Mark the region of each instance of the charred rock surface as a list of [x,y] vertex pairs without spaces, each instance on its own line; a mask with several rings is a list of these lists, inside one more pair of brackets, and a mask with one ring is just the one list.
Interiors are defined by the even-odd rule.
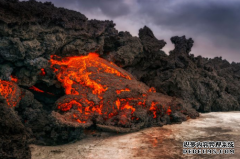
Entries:
[[[102,56],[104,58],[117,64],[118,66],[125,67],[133,65],[139,62],[141,55],[141,54],[143,51],[143,47],[140,39],[136,37],[132,37],[132,35],[128,32],[119,32],[118,35],[114,36],[106,37],[104,43],[103,49],[104,53]],[[127,51],[127,55],[126,53]]]
[[[30,87],[36,84],[38,80],[41,68],[48,68],[48,62],[51,54],[57,54],[63,56],[83,55],[92,52],[102,53],[104,41],[105,37],[119,34],[114,27],[116,25],[111,21],[106,21],[88,20],[83,14],[61,8],[57,8],[52,4],[48,2],[44,3],[33,1],[22,2],[14,1],[0,0],[0,43],[0,48],[1,66],[4,65],[6,69],[5,71],[1,71],[1,75],[5,80],[9,80],[10,78],[9,74],[13,74],[17,76],[19,85]],[[49,80],[45,80],[45,83],[50,84]]]
[[[12,99],[13,103],[7,104],[15,109],[30,136],[29,142],[48,145],[61,144],[84,137],[83,129],[92,125],[102,130],[118,132],[128,132],[137,130],[141,128],[156,125],[160,126],[166,124],[185,121],[188,117],[193,118],[199,116],[196,110],[205,112],[210,111],[220,111],[239,110],[240,96],[239,92],[240,66],[237,62],[231,64],[220,58],[208,59],[200,57],[194,57],[190,52],[194,41],[185,37],[174,37],[170,39],[175,45],[175,49],[168,55],[161,50],[167,42],[157,39],[151,30],[146,26],[139,31],[139,37],[133,37],[129,32],[119,32],[114,28],[115,24],[111,21],[88,20],[83,14],[65,9],[55,7],[50,2],[43,3],[34,1],[20,2],[16,0],[0,0],[0,87],[3,91],[5,87],[16,88],[15,98],[7,91],[0,93],[7,99]],[[91,52],[97,52],[101,57],[95,57],[84,65],[83,64],[89,57]],[[72,59],[79,59],[81,60],[70,63]],[[156,92],[150,87],[156,87]],[[82,75],[87,73],[87,77]]]
[[5,100],[1,95],[0,98],[0,147],[0,158],[3,159],[13,158],[18,159],[30,159],[31,157],[31,153],[27,143],[28,137],[29,139],[28,134],[25,128],[15,111],[11,108],[10,108]]
[[[122,67],[128,67],[139,63],[143,55],[143,49],[152,49],[151,42],[144,46],[138,37],[133,37],[129,32],[119,32],[114,28],[115,24],[111,21],[88,20],[85,16],[79,13],[61,8],[56,8],[50,3],[44,3],[33,1],[24,2],[0,0],[0,33],[1,37],[0,42],[0,48],[1,66],[0,71],[1,83],[15,83],[22,88],[16,99],[21,99],[15,107],[15,109],[26,128],[30,136],[29,142],[34,143],[48,145],[53,145],[66,143],[84,136],[82,130],[93,125],[102,130],[122,132],[128,132],[137,130],[141,128],[156,125],[160,126],[174,121],[179,122],[183,121],[182,119],[172,120],[169,114],[177,112],[181,112],[185,116],[196,117],[198,114],[187,108],[183,101],[166,96],[161,94],[148,92],[149,87],[137,81],[129,74],[115,65],[103,60],[99,58],[101,62],[96,65],[82,65],[84,57],[78,62],[80,67],[75,66],[80,70],[84,68],[88,71],[81,74],[89,73],[89,82],[79,74],[79,71],[64,64],[64,60],[82,55],[87,55],[91,52],[96,52],[104,58],[117,64]],[[142,32],[148,32],[147,36],[141,36],[143,40],[147,41],[150,37],[154,37],[153,45],[159,49],[165,45],[165,41],[160,41],[156,39],[151,31],[146,29]],[[63,63],[55,63],[53,66],[53,61],[57,62],[57,56],[61,58]],[[73,84],[71,89],[65,84],[69,82]],[[96,86],[102,86],[102,90],[98,90]],[[70,77],[67,81],[61,80],[66,77]],[[107,68],[101,68],[103,64],[109,67]],[[95,60],[87,62],[93,64]],[[6,92],[8,98],[10,93]],[[54,59],[53,54],[57,55]],[[100,72],[105,69],[106,72]],[[63,71],[61,76],[59,72]],[[72,73],[77,72],[77,75]]]
[[195,57],[191,54],[189,54],[194,43],[192,39],[188,39],[184,36],[180,37],[171,37],[171,42],[175,45],[175,49],[171,51],[169,56],[159,52],[155,54],[155,58],[149,57],[147,52],[144,53],[145,55],[137,65],[125,68],[130,72],[139,80],[151,87],[155,87],[157,91],[170,96],[174,96],[182,99],[188,104],[195,109],[202,112],[240,110],[239,101],[240,94],[236,91],[240,88],[239,75],[239,63],[230,63],[217,57],[213,59],[202,58],[201,56]]
[[142,42],[142,44],[144,48],[145,52],[149,53],[153,53],[157,52],[165,46],[166,42],[163,40],[158,40],[154,35],[150,28],[149,28],[146,26],[145,26],[139,30],[139,37]]
[[[44,108],[43,104],[42,104],[34,98],[34,94],[29,91],[24,89],[22,89],[22,99],[19,105],[20,106],[14,109],[18,112],[18,114],[22,122],[25,126],[28,131],[30,138],[29,143],[32,143],[44,145],[57,145],[67,143],[77,139],[81,139],[83,136],[83,129],[78,127],[76,127],[66,124],[62,124],[51,115],[52,111],[53,108]],[[51,106],[50,104],[49,107]]]

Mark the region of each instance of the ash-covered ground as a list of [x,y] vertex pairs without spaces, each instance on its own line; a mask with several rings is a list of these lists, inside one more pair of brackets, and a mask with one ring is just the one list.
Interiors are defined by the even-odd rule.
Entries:
[[[97,158],[102,159],[125,159],[130,158],[143,159],[176,158],[215,158],[213,159],[226,158],[235,159],[239,158],[240,152],[240,126],[239,122],[240,118],[240,111],[236,112],[215,112],[202,114],[201,113],[199,119],[189,120],[180,124],[166,125],[161,128],[157,127],[148,128],[137,132],[122,135],[102,133],[100,136],[94,136],[95,132],[89,132],[89,137],[78,142],[60,146],[41,146],[31,145],[32,157],[34,159],[48,158],[49,159],[73,159],[77,158],[86,159],[93,159]],[[208,154],[196,155],[183,155],[183,141],[233,141],[235,145],[235,154],[230,155],[218,154],[213,155]]]

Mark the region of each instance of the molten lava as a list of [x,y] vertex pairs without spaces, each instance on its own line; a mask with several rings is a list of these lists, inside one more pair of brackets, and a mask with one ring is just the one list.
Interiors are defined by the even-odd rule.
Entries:
[[157,116],[157,106],[155,106],[159,103],[157,102],[152,102],[151,106],[149,110],[153,112],[153,116],[154,114],[153,118],[156,118]]
[[66,95],[60,98],[56,103],[56,108],[65,114],[65,118],[81,123],[86,123],[95,116],[100,122],[104,122],[110,119],[115,121],[115,123],[123,126],[132,121],[138,122],[142,118],[137,115],[144,109],[152,113],[152,117],[156,118],[158,114],[158,107],[160,106],[159,102],[151,101],[151,103],[147,102],[149,94],[152,94],[156,92],[155,88],[149,88],[145,85],[137,81],[128,73],[114,64],[107,61],[99,57],[99,55],[95,53],[90,53],[86,56],[60,57],[53,55],[51,57],[51,66],[53,69],[59,82],[61,82],[65,90]]
[[39,89],[40,88],[38,88],[34,86],[30,87],[29,89],[33,90],[37,92],[44,93],[44,91]]
[[153,87],[151,87],[148,91],[148,92],[152,92],[156,93],[156,89]]
[[[68,94],[73,94],[78,95],[79,93],[71,86],[75,83],[79,83],[88,87],[92,89],[92,93],[100,95],[108,89],[106,85],[102,85],[98,83],[98,82],[91,79],[90,77],[93,72],[88,70],[88,68],[93,67],[97,68],[97,73],[103,72],[117,75],[117,76],[125,78],[131,80],[131,77],[111,67],[111,64],[106,63],[106,61],[98,57],[99,55],[95,53],[89,53],[89,55],[88,56],[68,57],[61,59],[60,58],[61,61],[55,59],[59,59],[59,57],[52,55],[50,61],[52,65],[52,67],[55,65],[59,65],[60,69],[53,67],[56,69],[54,69],[57,74],[57,76],[58,80],[62,83],[65,89],[65,93]],[[71,71],[68,71],[67,67],[68,68],[76,68]]]
[[47,92],[44,91],[34,86],[32,86],[28,88],[30,89],[37,92],[42,93],[46,93],[50,95],[55,95],[53,93]]
[[18,82],[18,80],[16,76],[11,75],[11,81],[12,81],[16,83]]
[[19,103],[20,99],[20,91],[17,91],[18,89],[16,84],[12,82],[8,81],[4,81],[0,80],[0,92],[1,96],[3,96],[6,100],[7,103],[9,107],[14,107]]
[[45,69],[43,68],[41,68],[41,73],[40,74],[41,76],[45,76],[46,74]]
[[122,92],[128,91],[129,93],[130,89],[128,88],[121,90],[116,90],[116,93],[119,94]]
[[167,110],[167,114],[170,115],[172,111],[170,105]]

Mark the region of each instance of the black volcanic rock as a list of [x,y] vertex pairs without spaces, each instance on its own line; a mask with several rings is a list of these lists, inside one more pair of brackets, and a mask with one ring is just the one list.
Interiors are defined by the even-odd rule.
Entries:
[[27,143],[28,135],[28,134],[24,126],[21,122],[18,116],[15,111],[11,108],[9,108],[5,102],[5,98],[0,97],[0,148],[0,158],[3,159],[13,158],[16,159],[30,159],[31,157],[31,153]]
[[[83,138],[84,134],[83,133],[83,129],[79,127],[79,128],[70,125],[64,124],[62,124],[53,117],[51,113],[53,108],[44,108],[42,104],[38,101],[35,99],[38,94],[34,94],[27,90],[23,89],[22,90],[23,97],[19,105],[16,109],[19,115],[21,120],[24,124],[29,133],[30,139],[29,143],[33,143],[43,145],[57,145],[67,143],[74,140]],[[49,104],[48,107],[50,106]]]
[[184,54],[189,54],[191,50],[191,49],[193,46],[194,40],[193,42],[192,38],[188,39],[187,40],[185,36],[180,37],[176,36],[171,38],[171,42],[175,45],[175,49],[169,53],[172,54],[179,54],[177,55]]
[[[18,80],[17,83],[21,88],[22,94],[21,101],[18,107],[15,109],[28,132],[30,136],[29,142],[38,144],[49,145],[63,144],[84,137],[83,128],[77,125],[72,125],[64,121],[60,121],[62,113],[51,112],[55,109],[55,102],[64,95],[64,91],[61,85],[57,80],[55,74],[50,66],[49,60],[51,55],[56,54],[59,56],[73,56],[86,55],[90,52],[96,52],[106,59],[115,63],[122,67],[127,67],[138,63],[143,55],[143,48],[141,40],[137,37],[133,37],[129,32],[119,32],[114,28],[115,24],[111,21],[86,20],[86,17],[79,13],[61,8],[56,8],[50,3],[44,3],[33,1],[22,2],[14,1],[0,0],[0,38],[0,55],[1,63],[0,76],[2,80],[11,80],[11,75],[15,75]],[[135,130],[145,125],[144,124],[130,129]],[[44,69],[44,75],[42,75],[41,69]],[[145,113],[144,120],[147,115],[147,110]],[[173,100],[169,96],[168,101]],[[39,87],[38,91],[33,89]],[[156,100],[162,97],[155,97]],[[105,123],[111,123],[110,120]],[[139,116],[144,116],[142,115],[138,113]]]
[[164,47],[166,43],[164,40],[158,40],[154,35],[150,28],[149,28],[146,26],[145,26],[139,30],[139,38],[140,38],[143,45],[145,51],[149,53],[153,53],[158,51]]
[[[48,75],[52,74],[48,63],[51,54],[57,54],[61,56],[85,55],[91,52],[97,52],[103,54],[104,40],[107,37],[118,35],[118,31],[114,28],[115,24],[111,21],[88,20],[83,14],[65,9],[61,8],[57,8],[52,4],[48,2],[44,3],[35,1],[30,1],[22,2],[16,1],[0,0],[0,63],[3,65],[11,63],[7,70],[13,70],[13,74],[19,79],[19,85],[25,86],[29,87],[36,84],[39,79],[40,67],[46,69],[50,70],[47,74]],[[5,77],[1,79],[8,79],[9,73],[5,72],[0,75]],[[53,85],[53,80],[48,80],[44,79],[44,82]]]
[[[82,29],[87,26],[86,25],[87,18],[82,14],[78,12],[69,10],[62,8],[57,8],[50,2],[40,3],[33,0],[19,3],[19,1],[17,0],[1,0],[0,3],[1,8],[0,15],[0,19],[4,22],[11,26],[9,27],[14,27],[14,25],[20,25],[27,26],[26,23],[35,25],[39,24],[43,25],[47,27],[56,26],[62,27],[68,29]],[[9,31],[8,34],[12,34]]]
[[[148,85],[157,89],[157,91],[170,96],[174,96],[178,98],[181,98],[195,109],[202,112],[221,111],[240,110],[239,101],[240,94],[237,92],[240,88],[240,84],[238,79],[239,75],[235,75],[239,72],[239,64],[231,64],[220,58],[216,58],[208,60],[199,56],[195,58],[192,54],[189,54],[193,45],[193,39],[186,39],[185,36],[179,37],[171,37],[171,41],[175,44],[175,49],[171,51],[169,57],[163,54],[159,54],[153,58],[146,55],[137,65],[126,68],[140,80]],[[148,55],[148,52],[144,53]]]
[[104,43],[104,48],[103,46],[104,51],[104,55],[102,57],[117,64],[121,67],[125,67],[133,65],[139,62],[139,54],[140,56],[143,52],[143,47],[139,38],[135,37],[131,37],[133,36],[128,32],[119,32],[119,34],[115,36],[106,37]]
[[[168,55],[160,49],[165,46],[166,42],[162,40],[158,40],[150,29],[146,26],[139,31],[139,37],[134,37],[128,32],[119,32],[114,28],[115,24],[111,21],[88,20],[83,14],[62,8],[57,8],[49,2],[44,3],[35,1],[34,0],[23,2],[16,0],[0,0],[0,79],[8,81],[12,80],[11,74],[18,79],[17,84],[21,87],[22,93],[20,105],[15,110],[19,116],[16,123],[22,122],[19,124],[27,131],[30,136],[29,142],[48,145],[53,145],[66,143],[83,137],[83,128],[78,127],[56,120],[55,116],[60,114],[52,112],[55,108],[56,101],[65,95],[61,83],[57,80],[56,75],[49,63],[50,56],[55,54],[63,57],[72,56],[86,55],[90,52],[97,52],[103,58],[114,63],[123,68],[150,87],[155,87],[158,95],[155,99],[171,101],[171,105],[181,108],[180,112],[176,107],[170,117],[167,115],[162,116],[155,121],[149,120],[150,125],[162,125],[186,120],[186,117],[196,118],[198,114],[197,110],[202,112],[217,111],[225,111],[240,110],[240,63],[234,63],[231,64],[221,58],[208,59],[200,56],[196,57],[190,53],[194,42],[191,38],[189,40],[184,36],[180,37],[176,36],[171,38],[172,43],[175,45],[175,49]],[[96,127],[105,130],[128,132],[133,129],[122,129],[122,127],[112,127],[110,120],[109,125],[96,124]],[[36,91],[33,86],[39,87],[40,92]],[[20,135],[26,135],[25,131],[21,131]],[[10,113],[14,114],[14,110],[9,109]],[[24,139],[21,144],[26,144]],[[141,112],[137,115],[142,116]],[[18,137],[19,133],[14,136]],[[143,125],[140,125],[136,130]]]

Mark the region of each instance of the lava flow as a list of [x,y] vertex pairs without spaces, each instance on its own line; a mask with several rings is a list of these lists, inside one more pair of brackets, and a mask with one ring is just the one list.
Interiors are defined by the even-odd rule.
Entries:
[[15,83],[13,82],[8,81],[4,81],[0,80],[0,92],[1,96],[5,98],[6,100],[7,105],[10,107],[15,107],[20,100],[20,94],[21,94],[19,89]]
[[[59,57],[55,56],[51,56],[51,62],[52,66],[57,65],[61,66],[60,67],[60,71],[58,68],[54,67],[56,69],[54,69],[57,74],[57,76],[58,80],[62,83],[65,89],[65,93],[68,94],[73,94],[78,95],[79,93],[71,86],[76,82],[80,84],[84,85],[92,89],[92,93],[100,95],[107,90],[107,86],[106,85],[102,85],[95,81],[90,78],[90,75],[94,72],[92,71],[88,71],[88,68],[92,67],[97,68],[96,72],[104,72],[114,74],[120,77],[126,78],[130,80],[131,80],[131,77],[115,69],[111,65],[104,60],[98,57],[99,55],[95,53],[89,53],[89,55],[88,56],[68,57],[64,58],[60,58],[60,61],[59,61],[55,59],[59,59]],[[68,71],[67,67],[68,68],[74,68],[70,71]]]
[[151,112],[153,118],[157,118],[158,114],[156,113],[160,112],[159,106],[160,106],[159,101],[152,100],[148,99],[149,94],[153,94],[157,91],[153,88],[149,89],[147,86],[136,80],[129,73],[115,65],[99,57],[99,55],[95,53],[90,53],[86,56],[60,57],[53,55],[51,57],[51,66],[53,69],[59,82],[61,82],[65,90],[66,95],[60,98],[56,103],[57,109],[61,111],[64,117],[70,120],[80,123],[86,123],[95,117],[96,122],[104,123],[105,122],[109,122],[113,125],[125,126],[132,122],[136,121],[143,120],[140,114]]
[[18,81],[18,80],[16,76],[11,75],[10,78],[11,76],[11,81],[15,82],[16,84]]

